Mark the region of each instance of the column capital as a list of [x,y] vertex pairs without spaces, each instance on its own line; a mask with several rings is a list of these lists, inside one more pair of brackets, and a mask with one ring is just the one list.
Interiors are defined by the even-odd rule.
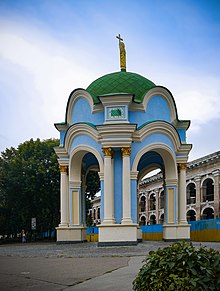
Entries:
[[103,146],[102,151],[104,155],[105,156],[109,156],[109,157],[113,158],[114,152],[112,148],[110,147],[104,147]]
[[59,164],[59,168],[60,172],[68,173],[68,166],[60,165]]
[[184,170],[188,169],[187,168],[187,163],[178,163],[178,169],[179,171]]
[[131,147],[122,147],[121,150],[122,156],[130,156],[131,152]]

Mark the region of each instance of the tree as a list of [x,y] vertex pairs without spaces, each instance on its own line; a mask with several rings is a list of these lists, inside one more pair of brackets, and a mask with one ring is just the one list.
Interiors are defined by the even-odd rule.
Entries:
[[23,229],[27,231],[31,231],[31,218],[36,216],[37,222],[37,231],[43,231],[52,230],[59,222],[59,169],[56,154],[52,148],[60,143],[55,139],[50,139],[43,141],[31,139],[19,145],[18,149],[13,148],[7,149],[1,153],[0,162],[0,234],[11,234],[15,235]]
[[89,215],[88,210],[91,209],[92,205],[90,201],[94,199],[95,195],[99,190],[100,192],[100,181],[99,176],[97,171],[89,171],[86,178],[86,211],[87,215],[86,222],[88,226],[91,226],[93,223],[91,215]]

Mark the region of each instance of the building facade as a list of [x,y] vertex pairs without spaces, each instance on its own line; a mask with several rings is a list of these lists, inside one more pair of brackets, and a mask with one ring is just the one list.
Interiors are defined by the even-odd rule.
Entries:
[[[219,185],[220,181],[220,151],[208,155],[190,162],[187,164],[186,177],[186,215],[188,221],[216,218],[220,217],[220,189]],[[140,225],[155,224],[164,222],[165,204],[165,181],[161,172],[151,177],[142,180],[139,186],[138,197],[139,213],[138,220]]]

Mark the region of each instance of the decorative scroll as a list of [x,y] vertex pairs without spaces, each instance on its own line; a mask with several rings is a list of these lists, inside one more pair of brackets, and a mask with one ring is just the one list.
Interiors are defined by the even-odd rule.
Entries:
[[114,151],[112,151],[114,150],[110,147],[106,148],[102,148],[102,152],[104,153],[104,156],[109,156],[113,158]]
[[68,166],[60,165],[59,166],[60,172],[63,172],[68,173]]
[[185,163],[179,163],[178,165],[178,169],[179,171],[184,170],[188,169],[187,168],[187,164]]
[[122,156],[130,156],[131,152],[131,148],[129,147],[122,147],[121,150]]

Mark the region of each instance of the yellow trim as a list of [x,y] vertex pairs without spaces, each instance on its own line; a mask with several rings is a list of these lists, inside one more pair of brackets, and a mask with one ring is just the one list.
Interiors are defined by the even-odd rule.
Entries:
[[206,230],[195,230],[190,232],[191,240],[194,241],[205,241],[220,242],[220,230],[216,229],[208,229]]
[[174,223],[174,188],[168,188],[168,223]]
[[86,236],[87,242],[98,242],[98,234],[87,234]]
[[75,225],[79,225],[79,191],[72,191],[72,224]]
[[163,232],[157,232],[153,233],[144,233],[142,234],[142,238],[143,240],[147,240],[152,241],[150,240],[155,241],[161,241],[163,238]]

